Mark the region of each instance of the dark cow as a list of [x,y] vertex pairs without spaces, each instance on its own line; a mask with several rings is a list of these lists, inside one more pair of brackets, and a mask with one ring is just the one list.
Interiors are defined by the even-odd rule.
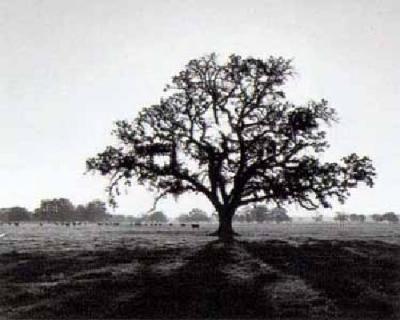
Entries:
[[191,227],[192,225],[192,229],[199,229],[200,227],[200,225],[198,224],[192,224]]

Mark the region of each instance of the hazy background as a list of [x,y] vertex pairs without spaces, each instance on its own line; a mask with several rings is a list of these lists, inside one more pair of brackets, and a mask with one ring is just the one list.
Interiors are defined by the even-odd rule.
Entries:
[[[332,160],[353,152],[369,155],[373,159],[379,175],[374,189],[359,188],[345,205],[334,209],[368,214],[388,210],[399,211],[400,205],[400,150],[398,140],[400,136],[399,104],[400,10],[399,1],[348,0],[338,1],[217,1],[51,0],[0,0],[0,207],[19,205],[34,209],[42,198],[67,197],[75,203],[86,202],[94,198],[107,199],[104,190],[108,180],[97,176],[84,175],[86,158],[102,150],[111,140],[110,133],[114,120],[133,118],[140,108],[158,102],[164,86],[189,60],[215,51],[222,59],[231,53],[261,57],[278,54],[293,59],[298,74],[288,87],[290,99],[298,102],[325,97],[338,111],[342,121],[330,131],[331,150],[324,158]],[[118,213],[138,214],[151,208],[153,197],[142,187],[132,187],[128,196],[120,196]],[[212,210],[205,199],[188,196],[176,203],[171,199],[160,202],[159,207],[172,217],[195,206]]]

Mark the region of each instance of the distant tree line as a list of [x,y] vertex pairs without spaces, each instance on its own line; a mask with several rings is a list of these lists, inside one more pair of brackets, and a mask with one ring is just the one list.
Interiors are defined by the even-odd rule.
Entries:
[[373,214],[371,217],[374,222],[381,222],[398,223],[399,221],[399,216],[397,215],[393,212],[386,212],[388,213],[380,214]]
[[364,223],[366,220],[366,216],[362,214],[347,214],[343,212],[336,212],[336,214],[334,218],[334,221],[340,222],[344,222],[348,221],[353,222]]
[[[344,212],[336,212],[336,214],[334,218],[334,221],[343,223],[346,222],[357,222],[362,223],[366,221],[367,220],[367,216],[362,214],[348,214]],[[381,222],[398,223],[399,221],[399,216],[397,215],[393,212],[386,212],[388,213],[380,214],[374,214],[370,216],[371,220],[375,222]]]
[[145,214],[138,218],[136,220],[141,223],[164,223],[168,222],[168,218],[163,211],[155,211],[149,214]]
[[197,208],[193,208],[190,212],[186,214],[182,214],[179,216],[178,216],[177,220],[182,223],[199,222],[209,222],[212,220],[211,219],[207,214],[206,212],[202,210]]
[[112,216],[107,212],[107,208],[105,202],[98,200],[91,201],[86,204],[82,204],[75,206],[69,199],[63,198],[56,198],[52,199],[42,200],[39,207],[32,212],[23,207],[0,208],[0,221],[3,222],[32,221],[46,221],[50,222],[63,221],[83,221],[94,222],[108,219]]
[[243,209],[234,217],[234,221],[244,223],[244,222],[249,223],[255,222],[258,223],[265,223],[272,222],[279,223],[286,222],[290,222],[293,220],[288,216],[286,208],[278,207],[270,209],[264,205],[256,205],[254,206],[248,206]]
[[[206,212],[202,210],[197,208],[193,208],[192,210],[187,213],[179,215],[176,220],[181,223],[202,222],[210,222],[211,218],[207,214]],[[155,211],[149,214],[144,214],[139,217],[135,217],[131,218],[134,222],[139,223],[167,223],[169,220],[163,211]]]

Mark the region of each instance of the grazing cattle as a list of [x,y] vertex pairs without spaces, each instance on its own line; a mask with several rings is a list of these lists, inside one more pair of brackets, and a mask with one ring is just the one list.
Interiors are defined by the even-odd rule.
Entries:
[[119,223],[112,223],[113,226],[119,226]]
[[191,227],[192,225],[192,229],[199,229],[200,227],[200,225],[198,224],[192,224]]
[[102,226],[103,224],[102,223],[98,223],[98,226]]
[[142,224],[138,222],[137,222],[133,225],[137,226],[141,226]]
[[173,226],[173,224],[171,223],[169,223],[169,226]]
[[19,226],[19,223],[17,222],[14,223],[15,226]]
[[65,223],[65,226],[69,227],[70,225],[70,223]]
[[185,227],[186,225],[187,224],[181,223],[181,227]]

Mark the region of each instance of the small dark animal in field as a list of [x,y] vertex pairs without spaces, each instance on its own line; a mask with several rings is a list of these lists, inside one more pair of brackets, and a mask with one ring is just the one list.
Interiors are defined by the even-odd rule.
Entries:
[[183,223],[182,222],[181,227],[185,227],[187,225]]
[[173,226],[172,222],[171,224],[170,222],[169,226]]
[[199,229],[200,227],[200,225],[198,224],[192,224],[191,227],[192,225],[192,229]]
[[19,223],[17,222],[14,223],[15,226],[19,226]]
[[65,223],[65,226],[69,227],[70,225],[70,223]]
[[98,223],[98,226],[102,226],[103,224],[102,223]]
[[119,226],[119,223],[114,223],[111,225],[115,226]]
[[72,226],[76,226],[76,222],[71,223],[74,225]]
[[138,222],[133,225],[137,226],[141,226],[142,224]]
[[43,223],[40,223],[40,226],[43,226]]

